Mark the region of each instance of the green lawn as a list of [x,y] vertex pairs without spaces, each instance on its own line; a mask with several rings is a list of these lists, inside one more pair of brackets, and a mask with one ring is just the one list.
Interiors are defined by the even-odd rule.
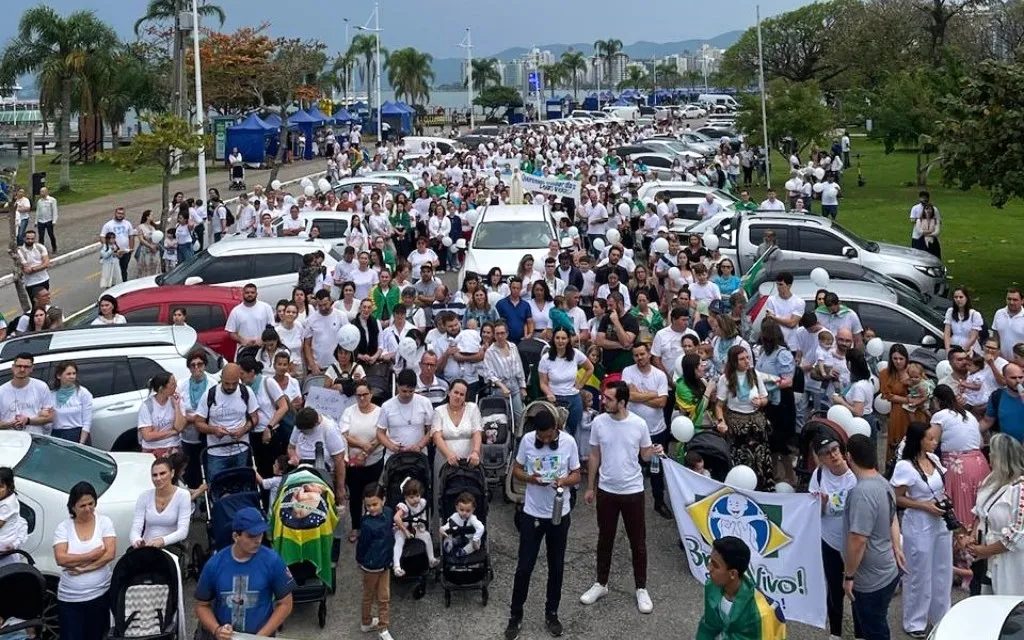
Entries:
[[[83,202],[121,192],[161,183],[163,170],[155,166],[145,166],[133,172],[121,171],[104,162],[94,162],[87,164],[72,164],[70,168],[71,191],[57,191],[60,180],[60,164],[49,164],[55,154],[48,154],[36,157],[36,171],[47,171],[47,180],[52,195],[58,197],[62,205]],[[28,156],[23,156],[18,169],[18,182],[26,186],[30,184],[31,176]],[[183,169],[176,178],[186,178],[195,176],[197,172],[196,168]]]
[[[1005,287],[1019,283],[1024,265],[1020,244],[1024,222],[1024,205],[1017,199],[1001,210],[990,206],[988,193],[978,190],[964,191],[940,187],[940,174],[935,169],[930,176],[928,190],[942,217],[941,242],[942,256],[951,276],[950,286],[965,284],[973,294],[975,305],[990,322],[994,310],[1004,306]],[[917,200],[918,187],[905,185],[915,182],[915,152],[899,150],[886,156],[882,146],[862,138],[853,138],[850,167],[844,172],[843,195],[839,208],[839,222],[865,238],[907,246],[910,241],[909,209]],[[781,192],[788,173],[781,157],[776,152],[773,156],[773,184]],[[857,187],[857,153],[861,154],[860,167],[867,183],[864,187]]]

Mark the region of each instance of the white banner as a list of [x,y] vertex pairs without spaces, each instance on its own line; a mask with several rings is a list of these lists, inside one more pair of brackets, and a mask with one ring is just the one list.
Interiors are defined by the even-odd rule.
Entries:
[[[529,192],[539,192],[548,195],[554,195],[559,198],[566,197],[571,198],[579,204],[581,188],[581,182],[577,180],[558,179],[554,177],[538,176],[521,172],[520,173],[524,191]],[[506,184],[511,184],[512,173],[503,173],[503,179]]]
[[826,587],[821,554],[821,530],[820,501],[808,494],[781,494],[738,490],[694,472],[671,460],[666,459],[661,463],[668,482],[671,502],[680,536],[684,543],[691,574],[702,583],[706,581],[713,540],[726,536],[735,536],[745,541],[751,551],[750,574],[758,588],[767,596],[780,604],[787,621],[793,620],[824,628],[826,621]]

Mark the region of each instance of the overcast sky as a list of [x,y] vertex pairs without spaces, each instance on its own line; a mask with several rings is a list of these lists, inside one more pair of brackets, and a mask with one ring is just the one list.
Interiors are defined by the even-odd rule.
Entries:
[[[467,26],[472,28],[474,54],[489,55],[510,47],[550,43],[592,42],[597,39],[618,38],[628,45],[639,40],[662,42],[708,38],[730,30],[747,28],[755,23],[755,0],[731,0],[720,5],[713,3],[687,3],[683,11],[678,0],[649,0],[633,5],[616,0],[514,0],[487,0],[477,3],[452,0],[382,0],[381,7],[382,44],[390,48],[411,46],[439,57],[460,57],[465,52],[457,47]],[[353,25],[365,23],[373,12],[373,0],[306,0],[298,3],[279,0],[219,0],[228,17],[225,31],[266,21],[271,23],[271,35],[318,38],[327,43],[332,53],[345,47],[344,17]],[[45,3],[62,13],[88,8],[117,29],[124,39],[131,38],[134,21],[144,13],[147,0],[49,0]],[[0,41],[6,42],[14,34],[18,17],[24,9],[40,4],[37,0],[1,0],[6,18],[0,22]],[[806,3],[797,0],[759,0],[763,18]]]

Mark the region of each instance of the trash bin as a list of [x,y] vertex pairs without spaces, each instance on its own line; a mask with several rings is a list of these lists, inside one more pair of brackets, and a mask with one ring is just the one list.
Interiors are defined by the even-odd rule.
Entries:
[[31,183],[31,194],[33,199],[39,195],[41,188],[47,186],[47,172],[37,172],[32,174]]

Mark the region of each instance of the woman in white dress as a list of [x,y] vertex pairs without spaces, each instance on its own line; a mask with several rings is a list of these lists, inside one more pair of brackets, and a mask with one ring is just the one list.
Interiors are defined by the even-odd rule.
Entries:
[[976,525],[967,541],[967,550],[980,560],[987,560],[987,574],[991,581],[991,593],[997,595],[1024,596],[1024,492],[1024,446],[1010,435],[996,433],[990,441],[990,460],[992,471],[979,488],[975,505]]
[[[439,487],[438,480],[443,464],[458,465],[463,459],[473,466],[479,465],[482,445],[482,418],[476,403],[467,402],[468,385],[463,379],[456,379],[450,383],[448,402],[435,409],[431,431],[436,450],[434,469],[434,486]],[[435,491],[435,508],[440,491]]]

